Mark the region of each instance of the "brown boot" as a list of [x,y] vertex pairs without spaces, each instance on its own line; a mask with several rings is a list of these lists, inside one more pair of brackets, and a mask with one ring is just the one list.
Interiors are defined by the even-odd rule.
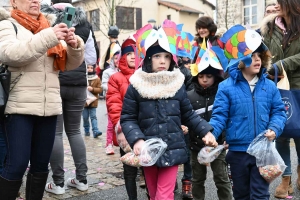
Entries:
[[297,188],[299,191],[300,189],[300,165],[297,166],[297,171],[298,177],[296,182]]
[[192,190],[192,182],[188,180],[184,180],[183,182],[182,180],[182,199],[193,199]]
[[277,198],[279,198],[283,199],[287,197],[288,195],[293,193],[293,188],[291,184],[291,176],[283,176],[282,178],[282,182],[280,184],[276,189],[275,191],[275,195],[273,195]]

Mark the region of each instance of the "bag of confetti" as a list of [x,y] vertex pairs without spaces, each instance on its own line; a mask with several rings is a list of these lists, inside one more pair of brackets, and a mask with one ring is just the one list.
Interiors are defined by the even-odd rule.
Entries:
[[250,145],[247,150],[247,152],[251,155],[256,157],[256,164],[262,177],[268,182],[270,183],[278,177],[283,173],[286,167],[286,166],[283,160],[277,150],[273,141],[269,141],[267,137],[263,135],[267,132],[265,131],[264,131],[255,138]]
[[160,156],[164,153],[167,148],[167,145],[162,139],[158,138],[151,138],[153,139],[146,140],[142,148],[141,147],[141,152],[139,156],[139,162],[141,166],[150,166],[154,165]]
[[197,159],[199,163],[204,165],[209,166],[209,163],[213,162],[216,158],[220,155],[224,148],[224,145],[218,145],[218,146],[214,148],[215,147],[211,147],[205,146],[207,147],[202,148],[198,154]]
[[139,157],[135,155],[133,151],[126,153],[125,155],[120,158],[120,161],[125,164],[131,166],[136,167],[140,167],[141,165],[139,163]]

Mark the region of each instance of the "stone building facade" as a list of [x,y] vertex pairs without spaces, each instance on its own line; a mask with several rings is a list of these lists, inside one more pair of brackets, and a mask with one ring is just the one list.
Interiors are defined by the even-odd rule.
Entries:
[[260,22],[263,18],[266,5],[277,2],[274,0],[217,0],[216,11],[217,9],[216,16],[216,21],[219,27],[221,28],[225,28],[227,29],[236,24],[250,25],[253,29],[254,28],[258,27]]

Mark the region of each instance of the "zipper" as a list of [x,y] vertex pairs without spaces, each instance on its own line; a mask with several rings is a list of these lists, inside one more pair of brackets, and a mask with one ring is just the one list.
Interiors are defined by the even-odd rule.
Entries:
[[[44,82],[45,80],[44,94],[44,116],[46,116],[46,99],[47,101],[46,96],[47,81],[46,73],[46,70],[44,67],[45,78]],[[44,66],[46,66],[45,63],[45,57],[44,60]]]
[[206,98],[205,107],[205,115],[204,116],[206,120],[208,116],[207,117],[208,113],[208,104],[209,98],[210,97]]

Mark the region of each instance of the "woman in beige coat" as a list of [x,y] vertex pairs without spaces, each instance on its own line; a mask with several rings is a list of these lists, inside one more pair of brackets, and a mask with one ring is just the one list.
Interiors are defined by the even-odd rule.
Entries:
[[[11,88],[5,112],[4,125],[5,133],[4,133],[7,144],[7,153],[5,165],[2,173],[0,176],[0,195],[1,199],[15,199],[18,191],[22,183],[22,178],[30,160],[30,170],[27,176],[26,189],[26,199],[34,200],[38,200],[42,199],[45,186],[48,175],[48,164],[54,141],[57,115],[62,113],[58,74],[60,70],[69,70],[78,67],[83,61],[84,48],[82,39],[74,34],[74,28],[68,28],[66,24],[61,23],[51,28],[51,20],[47,19],[44,15],[40,13],[40,0],[11,0],[11,4],[14,9],[9,13],[0,8],[0,58],[1,62],[7,65],[12,74],[11,81]],[[14,24],[17,29],[17,34],[14,28]]]

